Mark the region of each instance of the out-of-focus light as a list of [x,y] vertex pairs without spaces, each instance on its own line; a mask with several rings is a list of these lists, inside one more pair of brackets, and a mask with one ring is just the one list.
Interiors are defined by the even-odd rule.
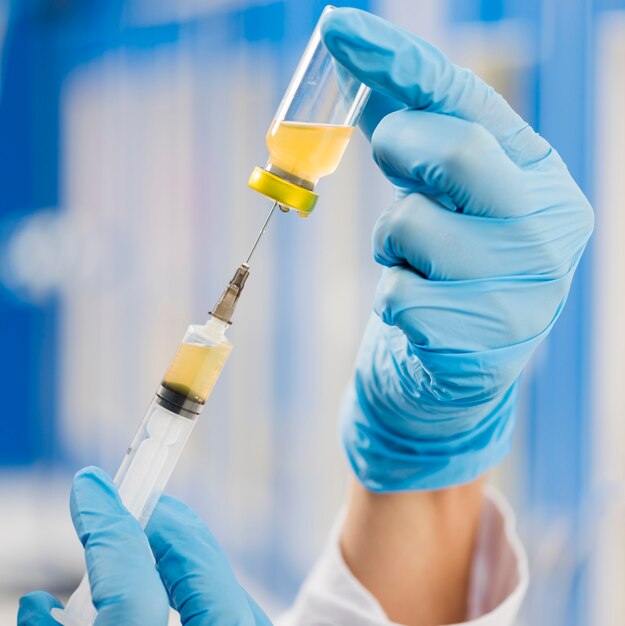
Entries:
[[123,226],[90,217],[88,212],[67,209],[41,210],[24,217],[10,228],[3,229],[7,232],[0,241],[0,285],[26,301],[38,303],[58,292],[65,292],[71,287],[78,285],[86,289],[100,289],[116,284],[132,264],[133,248],[124,231]]
[[190,20],[197,17],[224,10],[233,12],[255,6],[261,6],[274,3],[276,0],[180,0],[174,3],[167,1],[141,0],[132,4],[128,9],[128,19],[132,24],[145,25],[174,22],[178,23]]
[[23,299],[36,303],[78,281],[87,283],[95,278],[102,279],[100,270],[103,266],[102,261],[110,256],[110,247],[118,242],[103,225],[74,219],[63,211],[44,209],[26,216],[16,223],[0,243],[0,284]]
[[50,210],[42,210],[23,218],[12,230],[7,241],[2,242],[3,253],[0,259],[0,278],[5,287],[32,301],[38,301],[46,297],[53,291],[59,289],[72,273],[71,269],[76,247],[69,223],[59,214]]

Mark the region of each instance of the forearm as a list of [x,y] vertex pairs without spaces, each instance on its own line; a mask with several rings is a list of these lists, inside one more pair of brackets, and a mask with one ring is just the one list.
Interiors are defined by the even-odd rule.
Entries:
[[340,537],[341,550],[348,566],[357,579],[376,597],[392,621],[413,626],[434,626],[465,621],[467,611],[467,597],[471,565],[482,510],[484,479],[466,485],[437,491],[408,492],[383,494],[371,492],[354,480],[351,487],[347,514]]

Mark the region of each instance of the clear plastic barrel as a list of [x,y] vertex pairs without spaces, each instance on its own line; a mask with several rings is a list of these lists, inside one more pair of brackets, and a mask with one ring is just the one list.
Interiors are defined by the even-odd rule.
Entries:
[[[138,520],[141,526],[145,528],[187,442],[200,413],[218,378],[232,349],[232,345],[223,334],[227,325],[212,317],[205,326],[190,326],[171,363],[156,395],[147,411],[114,479],[122,501],[131,514]],[[86,574],[64,609],[52,609],[52,616],[64,626],[92,626],[97,613],[92,602],[88,577]]]

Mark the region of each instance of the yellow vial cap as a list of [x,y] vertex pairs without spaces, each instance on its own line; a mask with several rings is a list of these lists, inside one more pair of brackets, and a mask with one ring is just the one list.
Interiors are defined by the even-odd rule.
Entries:
[[278,176],[258,166],[254,169],[248,181],[249,187],[273,200],[279,204],[295,210],[303,214],[308,214],[312,212],[319,196],[312,191]]

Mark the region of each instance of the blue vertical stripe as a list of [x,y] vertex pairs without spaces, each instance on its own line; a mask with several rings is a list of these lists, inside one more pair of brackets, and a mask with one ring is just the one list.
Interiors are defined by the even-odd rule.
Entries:
[[[544,536],[552,524],[565,525],[567,553],[561,556],[561,569],[540,577],[536,584],[547,585],[530,594],[527,608],[529,624],[550,626],[575,626],[589,623],[589,580],[583,550],[587,543],[590,491],[592,432],[590,397],[589,351],[593,323],[591,309],[592,244],[587,251],[575,279],[566,308],[547,343],[534,360],[527,386],[527,422],[524,426],[523,471],[526,486],[520,515],[539,525],[538,534]],[[451,0],[450,13],[452,21],[494,21],[505,18],[521,18],[531,30],[537,63],[533,75],[534,105],[530,121],[559,151],[575,179],[592,201],[592,185],[595,47],[593,39],[596,14],[600,10],[623,7],[623,0],[532,0]]]
[[[529,509],[549,520],[569,520],[570,526],[566,559],[572,559],[571,584],[565,589],[559,588],[553,594],[543,593],[544,605],[535,607],[530,619],[535,624],[573,626],[589,623],[589,588],[585,558],[581,551],[586,542],[581,524],[588,514],[586,507],[590,497],[592,430],[591,426],[589,352],[592,323],[590,308],[591,292],[592,250],[591,245],[583,259],[573,285],[566,308],[533,372],[529,387],[532,396],[526,455],[526,469],[530,476],[527,495]],[[591,0],[545,0],[539,25],[542,36],[538,77],[538,129],[559,151],[576,181],[592,200],[593,119],[594,71],[594,10]],[[564,614],[553,604],[563,591],[567,600]],[[552,580],[549,584],[562,585],[562,580]]]

